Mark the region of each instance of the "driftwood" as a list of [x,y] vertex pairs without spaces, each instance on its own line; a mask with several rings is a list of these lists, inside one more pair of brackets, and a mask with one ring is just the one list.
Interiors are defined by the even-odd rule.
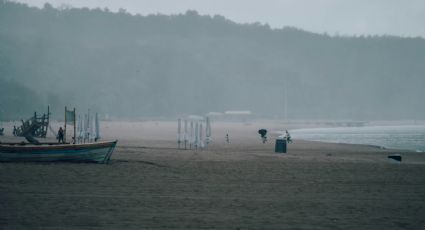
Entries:
[[393,159],[393,160],[401,162],[402,160],[402,156],[399,154],[392,154],[394,155],[389,155],[388,158]]

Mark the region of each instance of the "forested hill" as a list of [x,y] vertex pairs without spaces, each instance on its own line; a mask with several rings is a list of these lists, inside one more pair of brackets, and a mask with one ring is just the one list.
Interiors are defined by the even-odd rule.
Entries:
[[312,33],[293,28],[271,29],[267,25],[255,24],[238,24],[219,16],[202,16],[193,11],[178,15],[130,15],[123,10],[118,13],[110,12],[106,9],[56,9],[47,4],[42,9],[29,7],[22,4],[0,1],[0,119],[17,119],[31,115],[33,110],[44,111],[48,104],[61,116],[65,105],[85,109],[89,107],[117,118],[168,117],[184,114],[203,114],[210,111],[249,110],[260,116],[281,117],[284,112],[283,100],[285,87],[287,91],[287,115],[289,119],[425,119],[425,40],[421,38],[406,38],[387,36],[366,36],[344,37]]

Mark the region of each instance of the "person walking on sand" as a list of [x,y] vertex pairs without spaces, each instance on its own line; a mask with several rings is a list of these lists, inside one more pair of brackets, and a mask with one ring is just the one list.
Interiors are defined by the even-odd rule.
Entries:
[[267,133],[267,130],[265,129],[262,129],[258,130],[258,132],[261,136],[262,142],[263,144],[267,142],[267,135],[266,137]]
[[57,135],[58,143],[64,143],[64,132],[61,126],[60,128]]
[[287,142],[288,143],[292,143],[293,142],[289,133],[287,129],[285,135],[285,138]]
[[230,141],[228,133],[226,133],[225,140],[226,138],[226,143],[230,143]]

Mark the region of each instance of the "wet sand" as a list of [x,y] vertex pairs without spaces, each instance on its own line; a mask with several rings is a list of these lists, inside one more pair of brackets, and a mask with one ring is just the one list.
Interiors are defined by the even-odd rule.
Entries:
[[[117,138],[119,142],[109,165],[62,163],[0,163],[0,229],[173,229],[383,229],[425,229],[425,154],[396,150],[387,150],[370,146],[320,143],[297,140],[289,145],[287,154],[274,154],[274,133],[267,144],[262,144],[256,130],[265,127],[271,130],[278,125],[270,123],[257,124],[227,123],[213,123],[213,143],[203,150],[191,150],[177,149],[175,123],[167,122],[110,122],[101,124],[105,139]],[[399,152],[404,157],[401,163],[390,161],[386,155]],[[225,143],[224,134],[229,132],[231,144]]]

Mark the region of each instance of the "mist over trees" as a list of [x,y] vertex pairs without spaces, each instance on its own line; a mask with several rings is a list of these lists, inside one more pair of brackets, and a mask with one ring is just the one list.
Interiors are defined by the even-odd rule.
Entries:
[[131,15],[122,10],[116,14],[105,9],[71,8],[56,9],[47,4],[41,9],[6,1],[0,1],[0,119],[19,119],[31,116],[33,111],[44,112],[49,104],[55,115],[62,116],[64,105],[74,106],[81,110],[89,108],[116,118],[169,117],[184,114],[204,114],[210,111],[241,110],[251,110],[255,115],[269,117],[282,117],[284,110],[283,101],[285,87],[287,98],[287,117],[293,119],[425,119],[425,103],[423,89],[425,85],[425,40],[421,38],[405,38],[390,36],[332,36],[312,33],[289,27],[274,29],[262,24],[237,24],[221,16],[203,16],[192,10],[180,15]]

